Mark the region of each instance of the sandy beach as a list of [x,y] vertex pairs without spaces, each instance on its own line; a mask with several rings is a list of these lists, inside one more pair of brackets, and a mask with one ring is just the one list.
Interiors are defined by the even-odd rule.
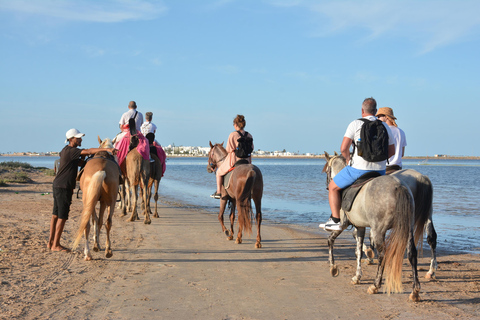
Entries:
[[[374,279],[376,266],[363,266],[364,273],[361,285],[351,285],[350,280],[355,273],[354,247],[349,233],[336,241],[336,261],[341,274],[335,278],[330,275],[328,263],[327,233],[299,227],[264,223],[262,227],[263,249],[254,249],[255,236],[245,236],[243,244],[239,245],[225,239],[215,215],[167,201],[161,202],[160,219],[153,219],[152,225],[144,225],[142,221],[129,222],[116,211],[113,224],[113,258],[106,259],[103,252],[93,252],[94,261],[83,261],[83,241],[75,253],[50,252],[46,246],[53,202],[51,193],[53,177],[34,172],[31,184],[11,184],[0,188],[0,319],[433,319],[474,319],[480,317],[480,256],[447,252],[439,243],[438,272],[435,280],[424,279],[430,260],[429,248],[425,248],[423,257],[419,257],[419,273],[422,287],[419,304],[407,301],[412,285],[408,260],[404,260],[404,294],[388,294],[368,295],[367,289]],[[78,226],[82,202],[74,197],[70,215],[63,236],[63,245],[71,245]],[[102,229],[100,244],[104,247],[105,236]]]

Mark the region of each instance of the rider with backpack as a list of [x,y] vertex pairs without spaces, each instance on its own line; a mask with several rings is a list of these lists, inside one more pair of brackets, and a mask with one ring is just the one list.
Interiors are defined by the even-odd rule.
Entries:
[[215,193],[210,196],[213,198],[220,199],[221,195],[221,187],[223,183],[223,178],[238,161],[243,159],[250,163],[251,163],[251,155],[254,149],[253,140],[252,135],[244,130],[246,123],[244,115],[237,115],[233,121],[233,125],[236,130],[229,135],[226,147],[227,155],[224,161],[218,168],[216,172],[216,176],[217,188]]
[[[328,186],[330,208],[332,213],[329,220],[325,223],[318,226],[328,231],[341,231],[340,219],[341,197],[341,191],[355,182],[358,178],[364,174],[372,171],[376,171],[382,175],[385,174],[387,159],[395,154],[395,147],[392,133],[388,125],[375,117],[377,104],[374,98],[366,98],[362,104],[362,118],[352,121],[348,126],[341,145],[341,153],[346,160],[347,166],[340,171],[330,182]],[[353,144],[353,156],[350,155],[350,148]]]

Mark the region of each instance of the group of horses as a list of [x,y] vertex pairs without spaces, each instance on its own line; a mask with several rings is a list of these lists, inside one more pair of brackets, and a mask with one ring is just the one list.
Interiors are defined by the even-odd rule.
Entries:
[[[90,219],[93,226],[93,251],[98,252],[100,247],[98,242],[100,230],[104,221],[104,214],[108,207],[108,211],[105,221],[105,226],[107,237],[105,248],[105,256],[109,259],[112,255],[110,240],[110,232],[112,224],[112,220],[118,194],[120,191],[120,208],[123,216],[127,215],[127,210],[131,212],[131,216],[126,221],[134,221],[140,218],[137,211],[138,187],[140,190],[145,224],[150,224],[152,213],[150,203],[153,185],[154,189],[155,212],[152,216],[159,218],[157,207],[159,185],[162,175],[162,164],[156,155],[150,155],[154,160],[153,165],[140,154],[135,147],[138,143],[138,137],[136,133],[131,135],[130,142],[130,150],[120,167],[112,155],[105,151],[98,152],[93,157],[87,161],[80,179],[80,188],[83,192],[83,208],[80,225],[73,246],[73,250],[77,247],[83,234],[85,235],[84,259],[88,261],[92,259],[89,247],[88,239],[90,230]],[[115,141],[108,138],[102,140],[98,137],[100,148],[113,148]],[[97,215],[95,208],[99,201],[100,207]]]
[[[419,301],[420,284],[418,279],[417,260],[417,246],[422,246],[424,230],[427,232],[427,242],[431,248],[431,262],[426,278],[434,278],[437,267],[436,256],[436,234],[432,220],[433,189],[429,178],[412,169],[407,169],[372,179],[366,183],[358,193],[349,211],[341,210],[342,231],[332,231],[328,239],[330,272],[335,277],[340,273],[335,263],[333,251],[335,239],[351,224],[354,228],[354,236],[356,240],[356,273],[352,280],[352,284],[359,284],[362,277],[361,261],[364,249],[369,261],[373,261],[373,249],[376,248],[378,256],[377,274],[373,284],[368,289],[368,293],[377,293],[382,285],[383,276],[385,272],[385,291],[389,293],[394,292],[403,292],[402,283],[402,268],[405,250],[412,269],[413,279],[413,289],[409,299]],[[120,184],[119,179],[120,169],[116,163],[110,160],[107,153],[98,154],[86,164],[80,183],[83,194],[84,207],[79,230],[74,244],[75,248],[85,233],[85,260],[91,260],[88,243],[88,237],[90,228],[89,221],[94,225],[94,251],[99,251],[98,238],[105,210],[108,206],[108,213],[105,225],[107,232],[105,255],[108,259],[112,254],[109,235],[112,223],[112,217]],[[234,232],[235,212],[238,211],[238,229],[236,243],[241,244],[243,233],[251,233],[253,220],[255,216],[257,231],[255,248],[261,248],[261,227],[262,217],[261,204],[263,193],[263,177],[259,168],[251,164],[238,164],[233,169],[228,180],[222,187],[218,219],[222,229],[228,240],[233,240]],[[137,205],[137,189],[140,184],[146,224],[150,224],[150,201],[152,185],[155,185],[155,203],[158,199],[158,184],[161,178],[161,163],[155,159],[157,176],[150,176],[150,163],[132,148],[122,166],[122,170],[125,174],[125,188],[123,188],[121,199],[125,199],[125,190],[128,189],[129,199],[132,215],[127,221],[138,220]],[[222,144],[214,144],[210,142],[207,169],[211,174],[226,160],[227,152]],[[344,157],[337,154],[331,156],[325,152],[326,163],[323,170],[327,175],[327,184],[346,164]],[[230,210],[230,230],[225,227],[223,216],[228,203]],[[364,243],[366,228],[370,228],[370,248],[366,247]],[[111,147],[112,143],[109,139],[101,141],[99,137],[101,147]],[[100,201],[99,216],[96,215],[95,204]],[[126,214],[127,206],[123,201],[122,214]],[[256,211],[254,215],[251,202],[254,201]],[[156,204],[154,217],[158,217]]]

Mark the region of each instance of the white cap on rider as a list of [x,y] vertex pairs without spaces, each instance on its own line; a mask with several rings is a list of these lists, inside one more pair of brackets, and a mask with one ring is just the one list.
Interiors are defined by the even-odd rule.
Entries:
[[72,137],[80,138],[86,135],[82,133],[78,130],[74,128],[72,128],[66,132],[66,139],[65,143],[68,143],[69,139],[74,138]]

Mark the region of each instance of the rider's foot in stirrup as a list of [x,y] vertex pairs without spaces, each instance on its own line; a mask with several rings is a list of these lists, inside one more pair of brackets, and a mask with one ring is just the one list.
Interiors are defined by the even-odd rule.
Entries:
[[209,197],[211,197],[215,199],[220,199],[221,198],[221,194],[216,192],[214,193]]
[[320,224],[319,227],[322,228],[327,231],[341,231],[342,229],[341,224],[340,222],[336,222],[331,218],[324,224]]

